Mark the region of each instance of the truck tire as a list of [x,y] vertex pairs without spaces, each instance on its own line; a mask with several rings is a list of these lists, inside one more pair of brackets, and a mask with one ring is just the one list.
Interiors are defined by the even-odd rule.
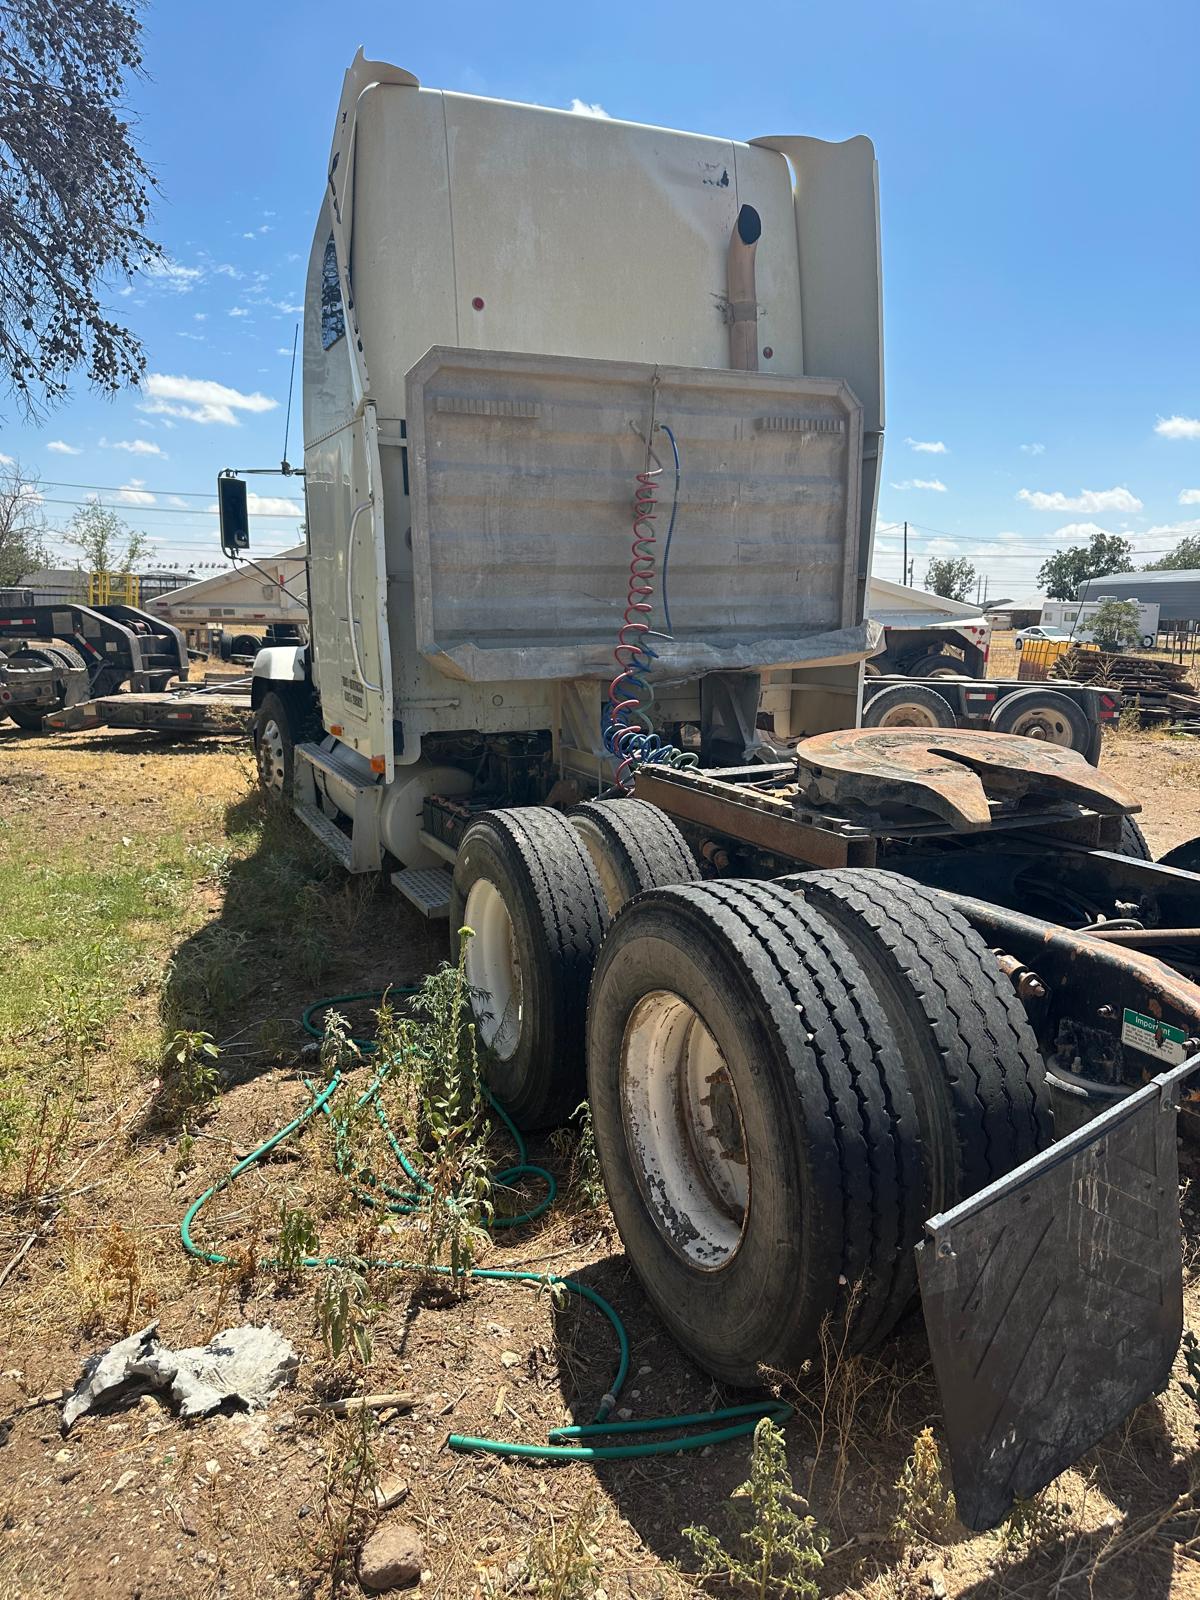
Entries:
[[1155,635],[1147,634],[1142,636],[1140,643],[1143,650],[1150,650],[1156,647],[1157,640]]
[[1124,815],[1121,820],[1121,833],[1117,853],[1125,857],[1147,861],[1153,861],[1153,855],[1140,825],[1133,816]]
[[1000,700],[993,709],[989,721],[994,731],[1035,738],[1085,754],[1090,746],[1092,730],[1084,711],[1065,695],[1052,690],[1033,688],[1018,691]]
[[599,879],[610,920],[630,898],[648,889],[695,881],[700,875],[690,848],[672,819],[657,806],[634,797],[615,800],[587,802],[573,809],[567,817],[583,842]]
[[915,683],[910,685],[893,685],[883,689],[868,700],[862,714],[862,727],[906,727],[953,728],[957,726],[957,719],[949,701],[935,690]]
[[289,803],[293,794],[295,736],[289,708],[284,698],[275,692],[267,692],[255,713],[253,739],[259,782],[269,799],[282,803]]
[[1049,1143],[1052,1131],[1043,1059],[1025,1013],[987,945],[963,918],[933,891],[895,873],[873,869],[814,871],[795,881],[796,892],[835,926],[864,968],[894,1030],[909,1071],[926,1155],[927,1201],[931,1212],[945,1210],[1009,1171]]
[[[1159,859],[1158,864],[1200,874],[1200,836],[1177,845]],[[1140,826],[1137,832],[1141,835]]]
[[[82,658],[68,646],[46,646],[21,649],[9,657],[9,663],[18,666],[23,664],[52,668],[65,668],[70,665],[84,665]],[[64,698],[60,695],[51,703],[41,703],[35,706],[9,705],[8,714],[16,725],[24,731],[42,732],[44,716],[63,708]]]
[[966,678],[970,676],[965,667],[965,663],[960,658],[948,655],[942,652],[935,652],[918,659],[905,668],[905,675],[914,678],[941,677],[954,678]]
[[593,966],[609,919],[598,877],[579,834],[562,815],[546,807],[523,807],[484,813],[465,831],[455,862],[451,895],[451,929],[456,960],[460,951],[460,928],[473,929],[464,959],[490,1086],[520,1128],[537,1129],[564,1123],[585,1093],[584,1046],[587,997]]
[[912,1298],[915,1244],[923,1224],[921,1158],[915,1111],[896,1040],[858,962],[829,923],[773,883],[723,881],[653,889],[622,909],[604,942],[594,976],[588,1016],[588,1088],[596,1142],[610,1204],[630,1262],[662,1319],[689,1355],[721,1381],[745,1386],[761,1381],[760,1367],[792,1371],[821,1353],[822,1336],[858,1349],[885,1334]]

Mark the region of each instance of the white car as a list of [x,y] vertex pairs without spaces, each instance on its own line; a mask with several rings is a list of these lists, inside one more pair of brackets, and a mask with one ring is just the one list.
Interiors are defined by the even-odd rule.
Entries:
[[1020,651],[1026,641],[1039,640],[1066,642],[1071,641],[1072,635],[1065,631],[1060,629],[1038,625],[1034,625],[1016,632],[1013,642],[1016,650]]

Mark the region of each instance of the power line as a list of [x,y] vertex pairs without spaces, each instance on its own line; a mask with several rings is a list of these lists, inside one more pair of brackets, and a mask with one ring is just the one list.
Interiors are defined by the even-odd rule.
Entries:
[[[94,499],[89,500],[49,497],[40,497],[38,504],[83,507],[90,505],[99,505],[104,509],[112,509],[142,515],[166,514],[211,517],[219,515],[216,508],[193,508],[153,505],[149,506],[126,500],[108,504]],[[292,512],[274,512],[250,511],[248,515],[286,520],[292,516]],[[302,516],[304,507],[297,505],[296,516]],[[135,493],[152,493],[152,491],[131,490]]]
[[[132,485],[102,485],[54,480],[39,477],[38,481],[52,487],[67,487],[115,494],[125,492]],[[166,495],[173,494],[180,498],[197,498],[212,499],[215,491],[169,491],[161,488],[152,490],[147,488],[143,492]],[[299,500],[289,502],[303,508],[303,502]],[[288,498],[283,495],[276,498]]]

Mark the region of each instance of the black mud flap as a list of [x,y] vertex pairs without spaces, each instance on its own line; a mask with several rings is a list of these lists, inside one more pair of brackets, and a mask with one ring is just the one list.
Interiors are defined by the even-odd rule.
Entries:
[[958,1514],[967,1528],[986,1529],[1001,1523],[1016,1498],[1030,1498],[1120,1423],[1134,1407],[1165,1386],[1182,1332],[1182,1270],[1178,1197],[1177,1117],[1181,1086],[1200,1066],[1197,1056],[1178,1065],[959,1206],[929,1220],[917,1256],[925,1321],[942,1400]]

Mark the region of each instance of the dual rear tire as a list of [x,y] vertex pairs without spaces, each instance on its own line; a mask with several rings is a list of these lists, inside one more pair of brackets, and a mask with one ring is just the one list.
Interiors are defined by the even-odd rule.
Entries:
[[490,1085],[521,1127],[560,1123],[587,1094],[611,1209],[631,1264],[660,1316],[687,1353],[723,1382],[754,1385],[768,1369],[795,1371],[827,1347],[859,1350],[883,1338],[911,1302],[916,1289],[914,1252],[924,1221],[1007,1173],[1049,1142],[1051,1129],[1043,1063],[1026,1016],[982,939],[934,892],[891,873],[864,869],[809,873],[783,884],[742,881],[698,883],[694,858],[668,818],[640,801],[590,803],[571,818],[537,807],[487,813],[470,825],[458,853],[451,904],[452,927],[472,929],[465,956]]
[[1043,1064],[1027,1020],[982,939],[934,894],[886,871],[805,874],[784,886],[742,881],[680,887],[649,892],[618,915],[599,955],[589,1006],[587,1056],[593,1126],[614,1218],[632,1264],[657,1311],[686,1351],[723,1382],[753,1385],[767,1368],[794,1372],[823,1347],[860,1349],[884,1337],[916,1290],[913,1249],[925,1221],[1019,1164],[1048,1142],[1051,1132]]
[[585,1018],[593,967],[609,922],[626,901],[650,888],[698,877],[694,858],[674,824],[658,808],[634,799],[583,804],[568,818],[546,807],[513,808],[483,814],[468,827],[456,856],[451,897],[452,942],[456,960],[469,927],[464,963],[492,1089],[521,1128],[536,1129],[564,1122],[585,1096]]

